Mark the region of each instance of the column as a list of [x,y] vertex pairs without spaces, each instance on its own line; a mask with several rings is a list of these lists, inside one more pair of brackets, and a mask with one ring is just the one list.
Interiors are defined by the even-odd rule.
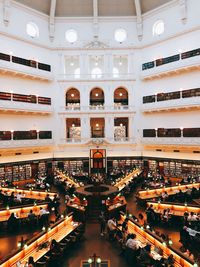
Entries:
[[109,52],[110,53],[105,53],[104,60],[104,72],[106,76],[106,77],[110,78],[112,76],[113,64],[113,55]]
[[88,76],[89,72],[89,57],[87,53],[81,53],[80,58],[80,71],[81,77],[86,78]]
[[111,116],[107,117],[106,115],[105,120],[105,137],[110,140],[112,141],[114,138],[114,116]]
[[90,124],[90,118],[87,116],[86,118],[85,116],[81,118],[81,139],[89,139],[90,137],[90,127],[91,129]]

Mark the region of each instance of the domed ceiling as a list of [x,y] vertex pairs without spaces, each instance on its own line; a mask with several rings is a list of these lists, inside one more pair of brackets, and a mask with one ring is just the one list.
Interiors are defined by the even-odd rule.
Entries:
[[56,6],[55,11],[55,17],[89,17],[93,16],[93,7],[97,2],[98,12],[98,16],[136,16],[136,5],[139,4],[141,9],[142,14],[143,14],[160,6],[171,2],[171,0],[16,0],[14,1],[24,5],[48,15],[50,14],[51,4]]

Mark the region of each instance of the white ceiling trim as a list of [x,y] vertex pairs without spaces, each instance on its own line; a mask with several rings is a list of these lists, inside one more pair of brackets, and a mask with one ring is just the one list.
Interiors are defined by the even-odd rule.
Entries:
[[141,4],[140,0],[135,0],[135,4],[137,17],[137,24],[136,22],[137,30],[138,40],[141,41],[143,36],[143,22],[141,8]]
[[56,0],[51,0],[50,10],[49,25],[49,36],[51,41],[53,41],[55,36],[55,18],[56,4]]
[[4,0],[3,3],[3,17],[4,25],[7,26],[9,25],[10,19],[10,14],[11,4],[10,0]]

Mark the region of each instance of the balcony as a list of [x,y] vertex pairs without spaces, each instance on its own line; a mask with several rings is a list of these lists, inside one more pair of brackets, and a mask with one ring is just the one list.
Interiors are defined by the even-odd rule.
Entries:
[[162,101],[150,103],[147,103],[143,104],[142,109],[143,112],[148,113],[164,111],[170,111],[181,110],[200,109],[200,97],[193,97],[189,98],[185,98],[175,99],[167,101]]
[[21,148],[27,147],[25,148],[34,147],[48,146],[53,145],[53,140],[51,139],[36,139],[34,140],[8,140],[0,141],[0,148],[3,149],[14,148],[18,148],[23,147]]
[[104,113],[125,113],[135,112],[135,107],[133,106],[128,105],[108,106],[101,105],[97,106],[83,106],[73,105],[75,106],[71,106],[61,107],[61,111],[60,114],[65,114],[74,113],[78,114],[91,113]]
[[21,113],[32,114],[36,114],[47,115],[52,113],[53,111],[53,109],[51,105],[47,105],[30,103],[25,103],[12,101],[0,100],[0,112],[15,113]]
[[158,59],[154,61],[148,62],[143,64],[142,67],[141,79],[144,80],[149,80],[157,78],[161,78],[172,74],[178,74],[182,72],[185,72],[193,70],[198,69],[200,68],[200,60],[199,62],[200,49],[195,49],[197,50],[194,50],[179,54],[164,58]]
[[149,137],[147,138],[142,138],[142,143],[145,145],[167,145],[184,146],[200,146],[200,137],[191,138],[189,137],[167,137],[163,138],[153,137]]
[[74,74],[62,74],[58,75],[57,79],[59,82],[72,81],[93,81],[135,81],[136,79],[136,77],[134,73],[119,74],[117,77],[111,73],[103,73],[103,74],[99,76],[99,75],[94,78],[93,75],[89,74],[82,74],[78,75]]
[[54,78],[52,73],[51,72],[51,66],[49,65],[38,62],[31,60],[24,59],[9,55],[0,53],[0,73],[8,73],[13,75],[17,75],[21,77],[43,80],[44,81],[52,81]]

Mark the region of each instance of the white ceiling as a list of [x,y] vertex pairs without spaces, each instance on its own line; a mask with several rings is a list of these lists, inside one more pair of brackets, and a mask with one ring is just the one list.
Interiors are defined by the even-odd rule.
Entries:
[[[60,17],[82,17],[93,16],[93,0],[56,0],[56,7],[55,16]],[[135,0],[98,0],[98,16],[135,16],[136,14]],[[49,15],[50,11],[51,0],[14,0],[17,2],[39,11],[45,14]],[[145,13],[173,0],[140,0],[142,13]]]

